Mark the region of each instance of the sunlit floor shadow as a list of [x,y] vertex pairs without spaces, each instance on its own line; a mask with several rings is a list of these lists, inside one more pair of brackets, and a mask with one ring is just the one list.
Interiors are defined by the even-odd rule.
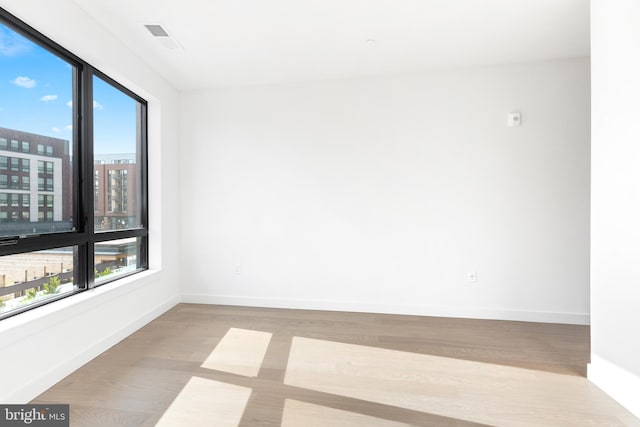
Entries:
[[286,399],[284,408],[281,427],[324,427],[328,426],[335,427],[354,427],[358,426],[367,427],[409,427],[410,424],[394,422],[375,417],[313,404],[290,399]]
[[235,427],[239,424],[251,393],[251,389],[197,377],[192,377],[164,413],[156,425],[160,427],[212,426],[223,427]]
[[259,371],[272,336],[270,333],[251,330],[234,328],[230,328],[222,339],[203,363],[200,367],[251,377],[256,377]]
[[624,425],[618,418],[600,415],[607,412],[608,401],[600,398],[602,392],[584,378],[491,364],[322,340],[294,337],[285,376],[285,384],[317,391],[433,414],[479,423],[509,426],[549,425],[557,426],[594,425]]

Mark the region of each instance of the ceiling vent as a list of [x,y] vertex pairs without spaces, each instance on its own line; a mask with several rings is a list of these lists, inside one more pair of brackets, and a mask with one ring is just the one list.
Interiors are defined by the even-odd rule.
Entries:
[[169,37],[169,35],[166,31],[162,26],[163,25],[155,24],[147,24],[143,26],[155,37]]
[[156,24],[143,24],[143,25],[151,35],[155,38],[166,48],[171,50],[175,50],[181,47],[179,43],[174,39],[164,27],[160,24],[154,23]]

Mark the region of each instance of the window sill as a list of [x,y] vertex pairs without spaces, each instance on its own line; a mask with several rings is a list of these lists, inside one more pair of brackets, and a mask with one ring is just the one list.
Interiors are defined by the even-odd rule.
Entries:
[[45,331],[50,325],[60,323],[72,317],[78,316],[85,312],[116,298],[122,297],[158,279],[161,270],[148,270],[102,285],[93,289],[81,292],[0,321],[0,349],[7,347],[16,341],[23,340],[31,335]]

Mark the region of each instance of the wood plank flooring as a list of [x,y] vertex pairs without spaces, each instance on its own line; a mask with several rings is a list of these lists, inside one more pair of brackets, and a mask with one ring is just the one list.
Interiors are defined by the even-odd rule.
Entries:
[[58,383],[32,402],[71,404],[71,426],[233,426],[402,426],[554,425],[589,426],[640,426],[640,421],[585,379],[589,353],[589,328],[584,326],[388,315],[180,304]]

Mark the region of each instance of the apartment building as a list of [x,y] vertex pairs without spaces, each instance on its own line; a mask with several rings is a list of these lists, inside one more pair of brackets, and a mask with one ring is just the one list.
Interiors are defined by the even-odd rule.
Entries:
[[0,127],[0,222],[7,223],[3,228],[5,234],[22,234],[26,232],[69,229],[72,212],[72,185],[70,173],[71,165],[71,157],[69,141],[61,139]]
[[128,228],[136,225],[138,212],[136,172],[137,168],[135,153],[122,154],[94,155],[94,173],[95,177],[94,196],[94,203],[95,225],[96,230],[112,230]]

